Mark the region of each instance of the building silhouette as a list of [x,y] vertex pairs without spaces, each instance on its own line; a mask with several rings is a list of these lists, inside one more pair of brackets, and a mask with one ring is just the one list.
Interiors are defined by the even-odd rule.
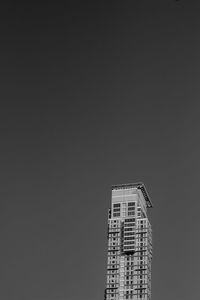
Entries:
[[112,186],[112,193],[111,206],[108,215],[108,248],[107,271],[107,276],[106,287],[104,297],[105,300],[117,300],[132,299],[151,300],[151,270],[152,248],[152,234],[151,225],[148,219],[147,212],[147,208],[151,208],[152,204],[145,187],[143,183],[135,183],[133,184],[122,184]]

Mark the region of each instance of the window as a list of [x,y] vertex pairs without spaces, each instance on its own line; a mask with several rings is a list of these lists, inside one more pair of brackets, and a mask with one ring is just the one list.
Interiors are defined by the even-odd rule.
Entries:
[[127,236],[133,236],[134,238],[134,232],[132,231],[133,232],[129,232],[125,231],[124,234],[125,238]]
[[130,202],[129,201],[128,206],[135,206],[135,202]]
[[135,208],[136,207],[128,207],[128,211],[129,211],[133,210],[134,212]]
[[124,230],[125,231],[133,231],[133,228],[129,228],[125,227]]
[[117,204],[113,204],[113,207],[120,207],[120,203],[115,203]]
[[113,215],[113,217],[120,217],[120,212],[114,212]]
[[128,223],[129,222],[135,222],[135,218],[130,218],[132,219],[127,219],[124,221]]
[[128,211],[128,216],[131,216],[135,214],[135,212],[133,211]]

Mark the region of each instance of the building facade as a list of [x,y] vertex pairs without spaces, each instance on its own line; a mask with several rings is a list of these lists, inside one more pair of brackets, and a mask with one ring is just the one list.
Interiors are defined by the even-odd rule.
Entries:
[[112,185],[112,195],[111,206],[108,215],[108,248],[107,271],[107,279],[104,300],[119,300],[132,299],[151,300],[151,270],[152,248],[152,234],[151,225],[148,219],[147,213],[147,209],[152,207],[152,204],[145,187],[143,183],[137,183],[133,184]]

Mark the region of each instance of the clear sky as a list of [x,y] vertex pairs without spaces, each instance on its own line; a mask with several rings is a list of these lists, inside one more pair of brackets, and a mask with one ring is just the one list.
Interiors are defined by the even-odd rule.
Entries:
[[200,90],[200,2],[191,0],[106,1],[47,1],[7,2],[1,5],[0,16],[0,76],[1,80],[0,99],[1,172],[0,207],[0,300],[102,300],[105,286],[107,243],[106,237],[107,225],[107,211],[110,201],[112,184],[143,181],[151,197],[154,207],[149,213],[153,229],[154,254],[152,264],[152,300],[198,300],[200,295],[199,274],[200,261],[199,214],[200,142],[199,138]]

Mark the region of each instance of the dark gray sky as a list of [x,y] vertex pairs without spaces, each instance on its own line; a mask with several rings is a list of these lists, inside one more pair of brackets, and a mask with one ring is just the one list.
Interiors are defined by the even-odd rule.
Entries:
[[153,228],[154,254],[152,265],[152,300],[197,300],[200,294],[199,277],[200,256],[199,221],[199,165],[200,142],[199,138],[200,88],[200,2],[191,0],[174,1],[170,0],[116,1],[91,1],[41,2],[13,3],[9,1],[0,9],[0,75],[1,81],[0,98],[1,170],[0,209],[0,299],[7,300],[102,300],[105,286],[107,243],[106,237],[107,221],[107,211],[111,197],[110,188],[112,184],[144,181],[155,207],[149,212]]

